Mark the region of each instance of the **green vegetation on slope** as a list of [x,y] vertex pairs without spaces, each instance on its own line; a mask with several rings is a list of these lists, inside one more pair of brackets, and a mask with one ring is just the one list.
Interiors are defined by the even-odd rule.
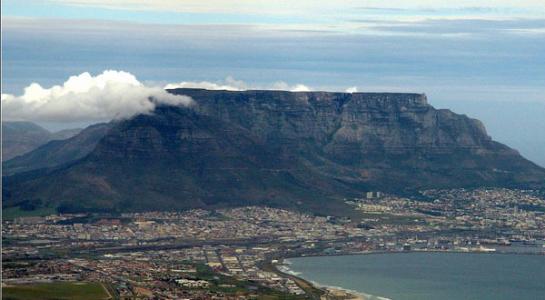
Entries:
[[4,220],[10,220],[21,217],[44,216],[50,215],[52,214],[56,214],[57,212],[54,208],[46,207],[40,207],[36,209],[32,210],[25,210],[20,208],[22,207],[9,207],[7,208],[3,208],[2,212],[2,216]]
[[306,299],[307,297],[303,295],[298,296],[272,289],[250,281],[243,280],[239,280],[233,277],[222,275],[212,271],[208,266],[200,264],[195,266],[197,270],[196,279],[200,279],[205,280],[211,283],[209,289],[213,291],[225,293],[226,295],[233,296],[235,295],[240,296],[248,295],[248,292],[254,292],[258,295],[259,299],[283,299],[287,300],[292,299]]

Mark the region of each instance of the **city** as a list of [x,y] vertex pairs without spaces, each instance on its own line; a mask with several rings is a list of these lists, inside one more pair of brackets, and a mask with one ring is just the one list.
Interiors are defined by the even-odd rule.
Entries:
[[302,298],[347,299],[352,296],[321,288],[292,275],[284,259],[292,257],[306,256],[418,251],[446,251],[488,253],[520,253],[545,255],[545,200],[541,191],[492,188],[474,189],[426,190],[413,197],[402,197],[371,191],[360,198],[344,199],[358,213],[359,219],[329,216],[319,216],[282,209],[257,206],[219,209],[212,211],[198,209],[179,212],[159,212],[123,213],[118,215],[92,214],[69,214],[40,217],[22,217],[3,221],[3,281],[4,285],[27,283],[64,282],[89,282],[100,283],[111,298],[128,299],[242,299],[266,297],[279,298]]

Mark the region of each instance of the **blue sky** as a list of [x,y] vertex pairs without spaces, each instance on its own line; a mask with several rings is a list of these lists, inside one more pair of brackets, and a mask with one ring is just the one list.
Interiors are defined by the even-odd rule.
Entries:
[[68,77],[86,72],[97,74],[109,69],[128,71],[146,84],[163,86],[168,83],[186,81],[205,81],[221,83],[229,76],[242,81],[249,87],[267,87],[279,81],[292,85],[303,84],[313,89],[343,91],[352,86],[361,91],[386,91],[425,92],[432,104],[483,120],[491,136],[521,151],[524,155],[545,166],[545,62],[545,5],[542,0],[516,1],[500,0],[448,1],[404,0],[382,1],[309,1],[212,0],[208,1],[132,0],[109,1],[101,0],[54,0],[50,1],[2,0],[2,63],[3,67],[2,92],[21,96],[24,88],[34,82],[46,87],[64,83]]

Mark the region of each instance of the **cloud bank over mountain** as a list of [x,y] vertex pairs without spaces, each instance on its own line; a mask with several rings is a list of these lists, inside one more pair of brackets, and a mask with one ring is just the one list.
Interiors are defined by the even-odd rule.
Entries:
[[189,105],[193,102],[189,97],[170,94],[160,87],[147,86],[138,81],[135,76],[127,72],[121,71],[107,70],[97,76],[93,76],[87,72],[71,77],[61,85],[56,85],[46,89],[37,83],[33,83],[26,87],[22,95],[2,94],[2,110],[4,120],[21,120],[67,122],[82,121],[107,121],[113,119],[127,118],[137,114],[152,112],[158,104],[181,105]]
[[[124,119],[139,114],[152,112],[158,104],[179,105],[191,105],[194,101],[189,97],[171,94],[165,90],[180,88],[199,88],[211,90],[243,91],[252,89],[271,90],[283,90],[295,92],[306,92],[312,89],[308,86],[300,83],[292,85],[282,81],[264,85],[254,85],[229,76],[224,80],[214,82],[208,81],[184,81],[177,83],[170,83],[162,87],[155,85],[147,85],[139,81],[133,74],[123,71],[107,70],[98,75],[94,76],[87,72],[71,76],[61,85],[57,85],[47,88],[35,82],[25,87],[22,95],[5,94],[1,95],[3,116],[4,120],[15,121],[55,122],[59,123],[107,121],[114,119]],[[348,92],[354,92],[358,89],[354,87],[347,89]]]
[[240,91],[255,89],[254,90],[260,89],[265,90],[283,90],[295,92],[302,92],[312,90],[309,86],[299,83],[294,85],[290,85],[283,81],[278,81],[272,84],[264,85],[253,85],[241,80],[238,80],[229,75],[222,81],[213,82],[209,81],[201,81],[197,82],[193,81],[184,81],[177,83],[170,83],[165,86],[164,89],[189,88],[199,88],[211,90],[217,90]]
[[[545,8],[541,1],[467,1],[463,3],[443,1],[443,6],[436,1],[411,5],[411,1],[353,3],[355,7],[340,9],[340,4],[334,1],[335,9],[325,8],[326,17],[309,16],[309,9],[300,9],[304,16],[241,14],[239,6],[225,2],[224,8],[238,10],[232,14],[175,13],[170,7],[164,12],[144,10],[99,9],[93,6],[92,18],[79,19],[65,18],[62,5],[44,1],[10,1],[2,1],[3,72],[2,83],[3,92],[17,95],[33,81],[47,87],[62,83],[69,76],[87,71],[96,75],[109,68],[131,72],[145,85],[164,87],[168,83],[181,81],[223,83],[214,81],[229,75],[257,87],[268,87],[277,80],[311,85],[313,90],[342,91],[354,86],[360,91],[387,92],[425,92],[434,104],[483,120],[493,137],[520,150],[523,154],[544,165],[545,129],[544,64],[535,63],[545,60]],[[70,5],[71,12],[77,9],[85,13],[90,6]],[[60,124],[41,124],[53,130],[65,128]],[[164,7],[160,2],[148,2],[151,6]],[[185,1],[176,4],[183,8],[189,7]],[[87,124],[72,124],[67,127],[83,127]],[[198,5],[216,7],[200,1]],[[323,7],[312,3],[312,7]]]

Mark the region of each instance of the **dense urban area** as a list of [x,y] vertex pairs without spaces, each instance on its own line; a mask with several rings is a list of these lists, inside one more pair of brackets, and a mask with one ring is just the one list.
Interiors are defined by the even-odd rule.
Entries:
[[69,289],[78,284],[97,294],[96,299],[249,299],[260,298],[277,299],[349,299],[351,294],[317,287],[291,274],[284,258],[317,255],[332,255],[411,251],[441,251],[545,254],[545,198],[541,190],[481,189],[426,190],[416,195],[404,197],[372,192],[345,201],[354,211],[356,217],[321,216],[275,208],[253,206],[209,211],[199,209],[180,212],[159,212],[126,213],[118,215],[92,214],[74,214],[5,218],[2,225],[3,243],[3,293],[8,295],[22,285],[59,284],[59,289]]

